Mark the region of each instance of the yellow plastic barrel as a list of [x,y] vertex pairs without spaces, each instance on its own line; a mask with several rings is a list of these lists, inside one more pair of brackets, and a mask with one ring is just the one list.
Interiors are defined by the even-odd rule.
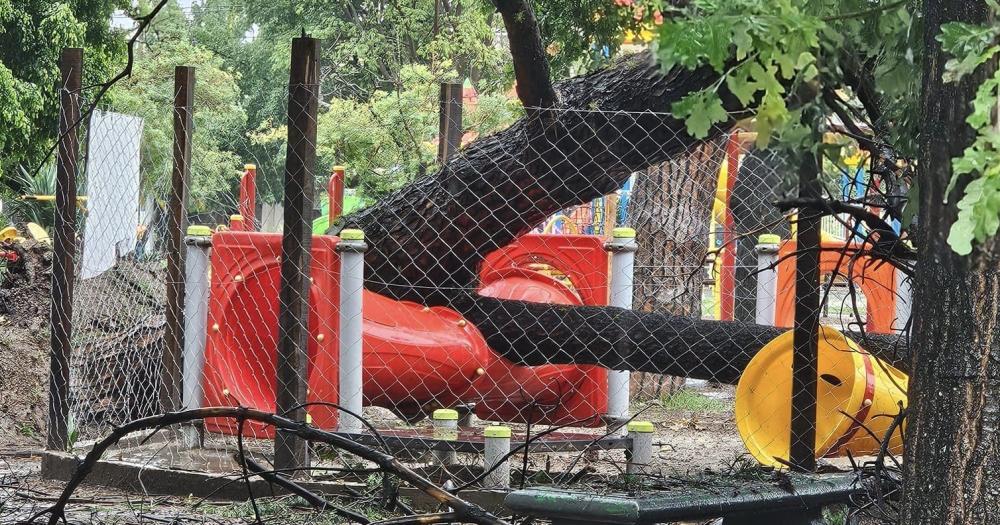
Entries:
[[[898,402],[906,403],[907,375],[869,354],[834,328],[821,327],[819,336],[818,361],[816,443],[816,458],[846,455],[848,451],[855,456],[875,454],[894,417],[899,411]],[[749,363],[738,382],[735,398],[735,414],[738,431],[750,454],[762,464],[777,467],[787,466],[790,444],[793,332],[789,331],[769,342]],[[889,450],[897,454],[902,452],[902,428],[891,435]],[[872,437],[862,424],[879,438]]]

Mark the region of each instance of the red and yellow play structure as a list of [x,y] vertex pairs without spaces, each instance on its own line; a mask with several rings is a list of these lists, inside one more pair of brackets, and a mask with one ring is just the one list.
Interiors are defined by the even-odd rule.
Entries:
[[[474,404],[477,416],[485,420],[558,424],[585,420],[584,426],[600,426],[608,404],[607,371],[601,367],[568,365],[518,366],[492,352],[477,329],[450,308],[424,306],[363,291],[363,404],[388,408],[409,418],[443,407]],[[217,232],[211,237],[210,286],[203,380],[204,406],[245,405],[273,412],[275,405],[281,246],[281,234],[253,232],[252,186],[244,175],[240,201],[240,217],[228,231]],[[604,305],[608,300],[609,255],[601,238],[588,235],[529,235],[489,255],[482,265],[480,294],[493,297],[559,304]],[[312,244],[307,391],[307,400],[338,403],[340,259],[337,236],[315,235]],[[338,427],[338,410],[328,406],[311,406],[307,411],[314,425],[330,429]],[[236,432],[231,422],[208,420],[209,431]],[[271,436],[267,428],[248,424],[248,435]],[[343,179],[342,172],[334,172],[331,194]]]

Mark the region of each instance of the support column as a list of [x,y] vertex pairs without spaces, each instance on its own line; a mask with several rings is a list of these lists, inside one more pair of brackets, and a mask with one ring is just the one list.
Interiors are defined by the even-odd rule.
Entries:
[[47,422],[47,446],[49,450],[64,451],[69,448],[69,421],[70,413],[69,396],[73,298],[73,289],[75,276],[76,236],[76,183],[79,147],[77,125],[80,119],[79,93],[81,86],[83,52],[82,48],[64,48],[59,63],[61,76],[60,105],[55,204],[55,215],[53,227],[53,257],[51,279],[50,321],[51,325],[50,346],[49,399]]
[[243,223],[242,226],[242,231],[256,231],[260,228],[256,218],[256,184],[257,168],[255,164],[246,164],[240,182],[240,191],[238,207],[238,211]]
[[[301,405],[306,402],[308,361],[312,227],[316,153],[316,128],[319,94],[319,40],[302,36],[292,41],[289,83],[287,141],[285,164],[283,205],[284,225],[282,240],[276,373],[276,412],[293,420],[306,421],[306,411]],[[275,468],[300,476],[309,463],[306,441],[293,434],[279,430],[275,433]]]
[[195,75],[195,68],[188,66],[176,66],[175,71],[173,121],[173,166],[171,178],[171,187],[167,205],[167,222],[165,334],[161,368],[160,391],[160,401],[163,411],[173,411],[179,409],[182,403],[182,365],[184,341],[184,288],[186,248],[184,242],[187,225],[188,197],[191,177]]
[[438,162],[444,164],[458,151],[461,145],[462,134],[463,92],[463,83],[441,83],[440,88],[439,137]]
[[[195,225],[188,228],[185,243],[187,250],[184,290],[184,338],[182,384],[182,405],[184,409],[192,409],[201,408],[203,396],[202,378],[205,359],[208,308],[210,284],[209,280],[210,254],[212,242],[212,231],[210,227]],[[202,433],[200,425],[187,425],[182,428],[182,437],[186,448],[200,447],[202,443]]]
[[[432,418],[434,429],[434,437],[436,440],[453,441],[458,439],[458,421],[459,415],[457,411],[452,409],[437,409],[432,414]],[[444,451],[436,450],[433,454],[437,463],[443,466],[450,466],[457,464],[457,453],[453,451]]]
[[484,467],[487,472],[495,466],[500,465],[484,478],[483,484],[485,488],[506,489],[510,487],[510,470],[509,459],[504,459],[511,451],[511,431],[509,427],[501,426],[489,426],[484,429]]
[[[364,253],[367,249],[364,239],[364,234],[361,230],[347,229],[340,232],[340,241],[336,248],[341,258],[339,322],[340,326],[339,349],[339,404],[345,409],[360,415],[363,407],[363,350],[362,346],[363,312]],[[345,432],[360,432],[363,428],[362,421],[342,410],[339,416],[339,430]]]
[[773,234],[761,234],[756,249],[758,255],[757,268],[757,281],[756,302],[755,323],[761,325],[773,326],[775,321],[775,315],[777,300],[777,269],[776,265],[781,241],[780,236]]
[[[795,291],[795,314],[793,342],[790,439],[789,460],[792,470],[811,473],[816,467],[815,451],[817,412],[818,350],[820,310],[820,276],[821,214],[816,209],[800,208],[797,215],[797,245]],[[819,156],[811,153],[804,153],[799,165],[799,198],[820,200],[823,196],[819,180],[820,162]]]
[[655,431],[653,424],[648,421],[632,421],[627,426],[628,436],[632,441],[626,466],[626,475],[630,475],[643,474],[652,462],[653,448],[653,438]]
[[[634,280],[634,261],[637,248],[634,229],[622,227],[613,229],[612,240],[604,247],[611,253],[610,270],[610,290],[609,305],[628,309],[632,309]],[[606,418],[609,426],[621,425],[629,419],[630,385],[630,372],[608,370],[608,404]],[[623,434],[625,429],[620,429],[617,433]]]

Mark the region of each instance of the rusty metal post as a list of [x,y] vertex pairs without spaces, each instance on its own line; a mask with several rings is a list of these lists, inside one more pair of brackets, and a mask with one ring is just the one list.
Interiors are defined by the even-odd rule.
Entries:
[[59,64],[61,76],[60,93],[59,140],[57,156],[57,167],[53,254],[51,290],[51,337],[47,449],[63,451],[69,448],[69,392],[73,297],[76,243],[76,179],[78,168],[78,150],[79,146],[77,128],[80,117],[79,92],[81,88],[83,53],[82,48],[63,48]]
[[[319,87],[319,40],[302,36],[292,40],[288,106],[288,138],[284,182],[284,229],[282,244],[278,350],[276,375],[277,387],[276,408],[278,413],[295,420],[305,421],[305,408],[295,408],[305,402],[309,331],[308,326],[314,178],[316,159],[316,142]],[[294,435],[278,430],[275,439],[275,466],[278,470],[308,467],[306,442]]]
[[458,151],[461,145],[462,134],[463,104],[463,85],[459,83],[441,83],[440,88],[439,146],[438,151],[438,161],[443,164],[449,160],[454,153]]
[[177,66],[175,70],[173,124],[173,168],[171,178],[171,189],[167,206],[167,220],[165,346],[162,358],[160,389],[160,402],[164,411],[180,410],[182,401],[182,365],[184,342],[184,292],[186,247],[184,243],[187,227],[187,206],[190,177],[192,142],[195,69],[189,66]]

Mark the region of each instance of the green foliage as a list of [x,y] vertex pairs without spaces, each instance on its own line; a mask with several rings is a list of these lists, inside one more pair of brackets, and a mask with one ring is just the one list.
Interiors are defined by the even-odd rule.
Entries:
[[84,85],[91,85],[107,79],[121,65],[125,47],[123,35],[110,27],[109,22],[113,10],[129,6],[128,0],[66,0],[53,2],[49,0],[0,0],[0,184],[6,184],[17,166],[37,167],[55,139],[58,110],[58,95],[56,89],[59,79],[58,60],[62,47],[83,47],[85,51]]
[[[756,105],[756,124],[760,146],[766,145],[775,129],[780,129],[792,119],[785,100],[786,84],[794,81],[812,81],[818,74],[816,60],[823,23],[817,16],[806,14],[801,3],[788,0],[765,2],[758,0],[736,0],[732,1],[696,0],[684,11],[683,16],[673,17],[660,26],[657,56],[665,70],[680,66],[692,69],[706,64],[724,75],[724,82],[744,106]],[[715,89],[690,94],[671,108],[675,115],[686,120],[689,133],[697,137],[705,137],[711,125],[725,121],[728,116]]]
[[[954,251],[962,255],[970,254],[975,243],[981,243],[995,235],[1000,227],[1000,133],[995,122],[995,109],[1000,96],[1000,69],[979,85],[966,121],[976,132],[975,141],[964,151],[962,156],[953,159],[953,175],[947,191],[949,196],[961,178],[972,177],[957,205],[959,211],[957,219],[950,229],[948,241]],[[948,82],[957,82],[999,53],[1000,25],[982,26],[954,22],[942,25],[938,39],[944,52],[953,57],[946,63],[943,79]]]
[[232,144],[244,142],[243,135],[247,117],[241,105],[241,97],[235,75],[223,69],[223,59],[189,39],[187,20],[175,2],[171,1],[160,13],[150,28],[148,44],[137,51],[133,75],[114,87],[114,110],[143,117],[144,123],[141,161],[142,187],[145,195],[163,202],[168,193],[172,163],[174,68],[179,65],[194,66],[196,73],[194,127],[192,154],[192,182],[190,188],[190,209],[195,212],[219,208],[219,200],[228,206],[234,201],[233,190],[244,163],[233,150]]
[[[669,109],[687,123],[689,134],[703,138],[712,125],[728,120],[717,91],[724,85],[743,107],[751,111],[761,148],[777,137],[783,146],[818,149],[819,145],[810,141],[808,130],[802,129],[798,108],[819,104],[808,95],[824,86],[839,90],[851,98],[854,94],[843,78],[856,74],[859,67],[867,70],[875,80],[874,88],[884,107],[883,122],[871,123],[904,157],[914,152],[914,112],[919,75],[915,75],[918,30],[914,32],[914,19],[903,2],[860,0],[694,0],[682,9],[674,9],[659,27],[655,52],[664,69],[710,67],[724,76],[718,84],[703,92],[690,94]],[[655,13],[665,2],[623,0],[633,12],[639,3],[652,7],[644,12]],[[791,98],[799,97],[792,108]]]
[[715,412],[724,411],[729,408],[725,402],[701,394],[695,391],[688,389],[682,389],[670,395],[665,396],[663,400],[663,406],[668,409],[683,410],[699,412]]
[[[437,152],[439,79],[424,65],[403,66],[399,74],[401,84],[398,90],[389,91],[377,90],[365,101],[348,98],[331,98],[317,121],[317,152],[320,166],[347,165],[347,186],[357,188],[362,199],[375,199],[425,174],[428,167],[434,165]],[[463,127],[479,134],[486,134],[507,126],[521,114],[520,106],[499,95],[484,95],[465,113]],[[282,148],[288,131],[282,126],[255,133],[253,140],[258,145]],[[321,172],[316,183],[320,188],[325,184],[327,173]]]
[[[54,162],[49,162],[40,169],[36,170],[29,169],[23,166],[18,167],[17,175],[13,179],[12,186],[19,188],[22,195],[55,195],[56,170]],[[9,203],[9,212],[15,222],[22,223],[33,222],[47,228],[54,224],[54,204],[50,202],[43,202],[14,198]]]

